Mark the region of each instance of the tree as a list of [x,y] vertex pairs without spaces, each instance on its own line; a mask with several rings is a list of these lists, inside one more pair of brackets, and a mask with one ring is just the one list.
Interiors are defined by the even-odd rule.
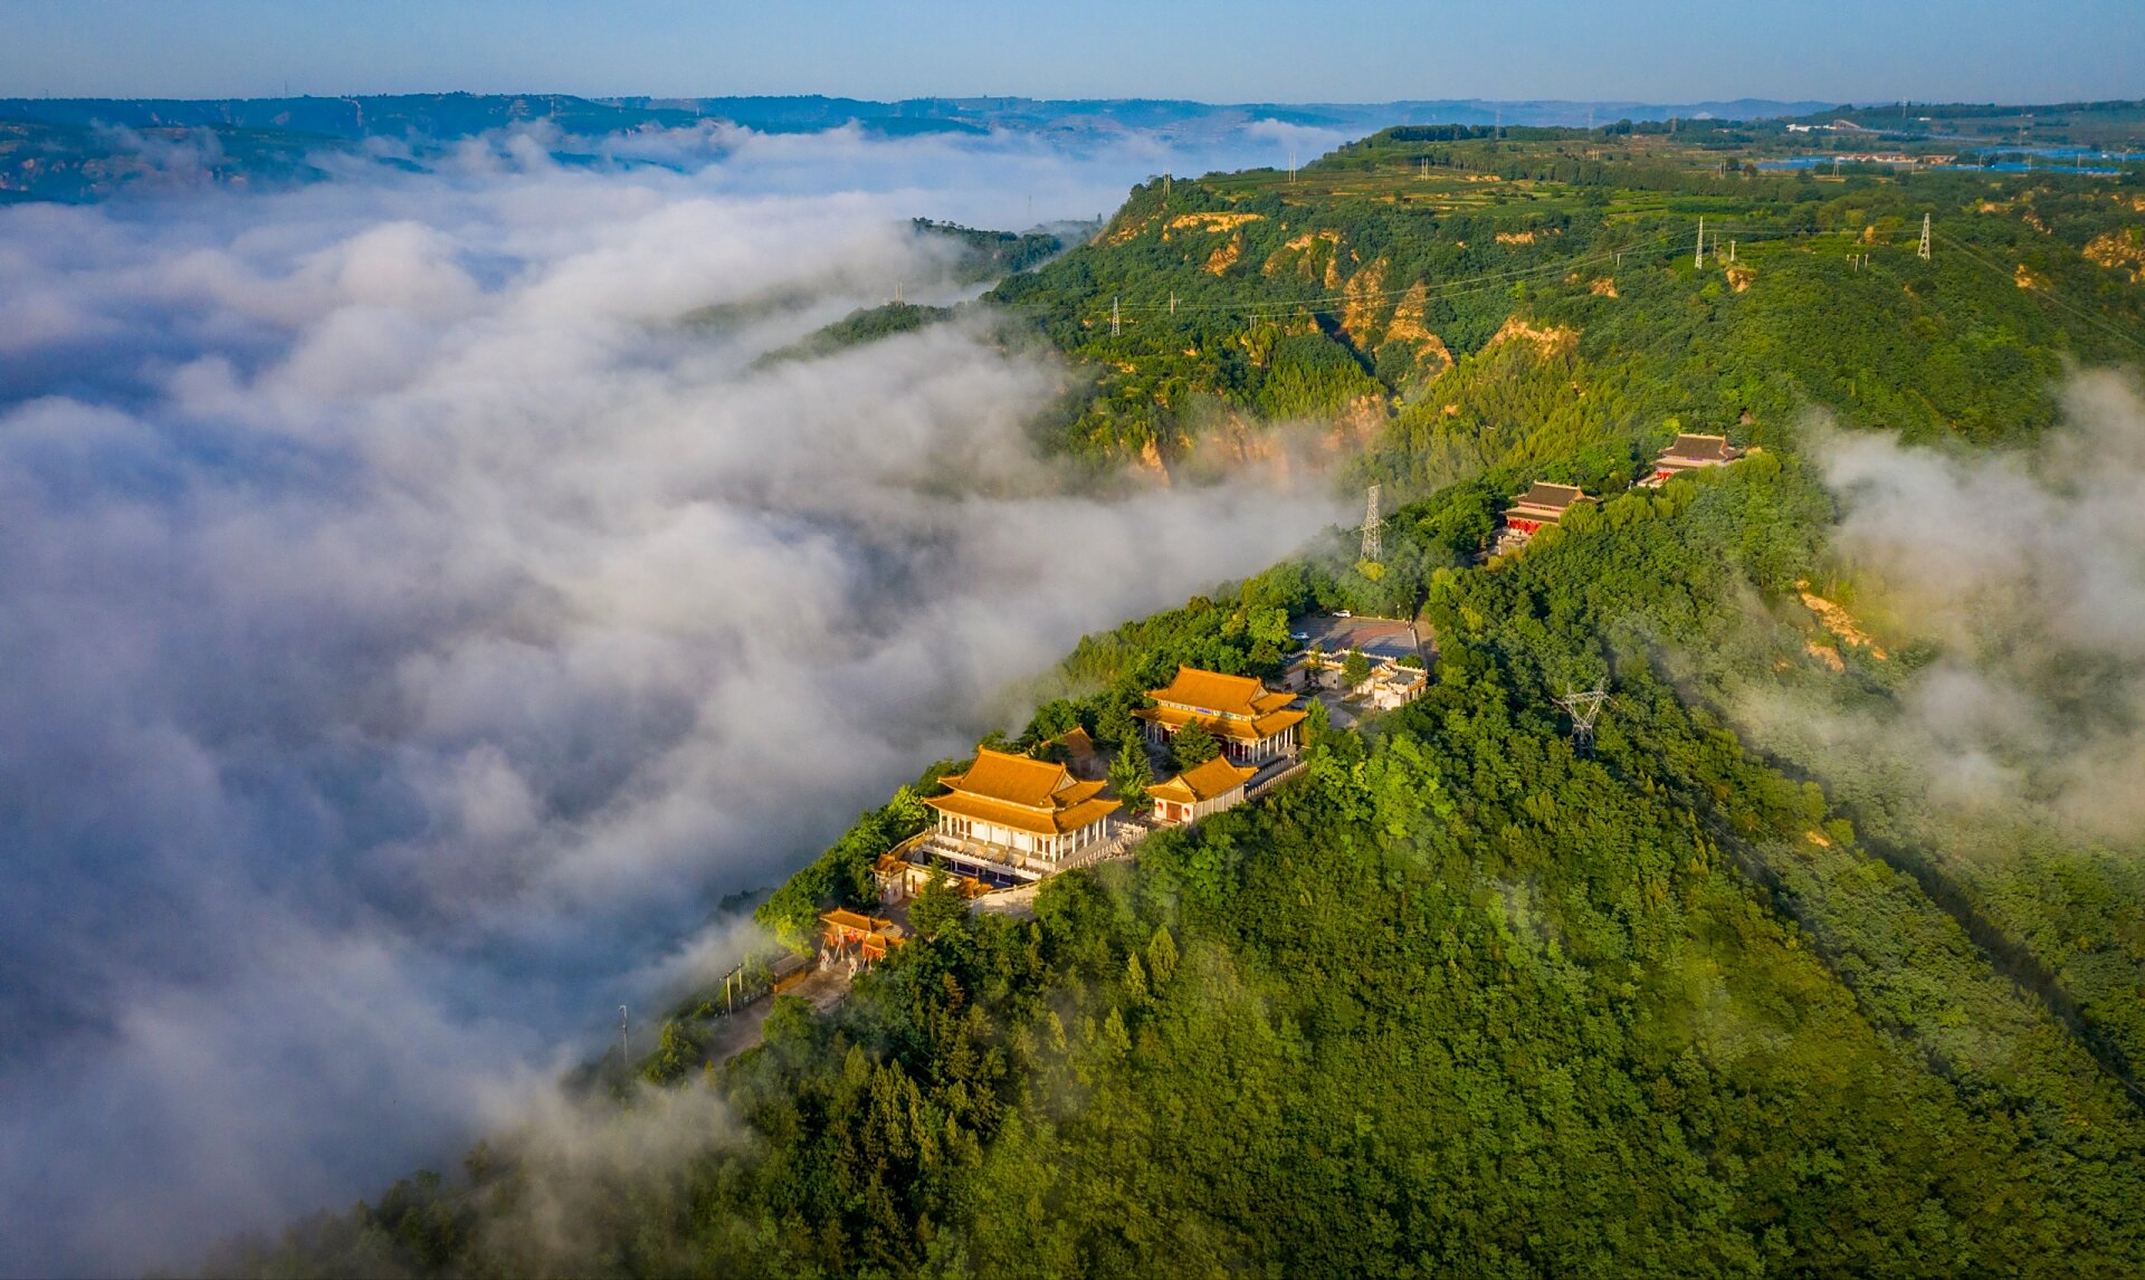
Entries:
[[922,937],[935,938],[966,923],[969,907],[952,878],[941,869],[935,868],[912,900],[909,909],[909,922]]
[[1109,767],[1109,782],[1128,812],[1136,812],[1146,807],[1145,790],[1154,779],[1144,744],[1136,739],[1121,746]]
[[1131,714],[1131,709],[1121,700],[1111,699],[1098,715],[1095,732],[1101,741],[1127,746],[1137,746],[1141,736],[1141,726],[1139,720]]
[[1351,648],[1343,659],[1342,668],[1342,681],[1345,689],[1352,690],[1368,679],[1371,673],[1371,663],[1359,648]]
[[1201,721],[1193,720],[1177,731],[1170,740],[1170,755],[1180,770],[1188,769],[1220,755],[1220,745],[1212,733]]

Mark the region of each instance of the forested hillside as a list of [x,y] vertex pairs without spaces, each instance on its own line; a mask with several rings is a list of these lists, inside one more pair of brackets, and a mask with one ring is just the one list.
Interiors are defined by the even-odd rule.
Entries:
[[[1043,433],[1067,459],[1181,470],[1207,451],[1256,455],[1289,420],[1307,421],[1349,479],[1380,480],[1390,495],[1382,559],[1358,563],[1345,530],[1295,561],[1075,646],[1019,747],[1080,725],[1107,748],[1136,731],[1129,709],[1180,663],[1273,675],[1300,615],[1338,608],[1418,618],[1437,641],[1426,697],[1345,732],[1313,715],[1306,774],[1253,805],[1148,839],[1135,859],[1053,879],[1030,920],[968,913],[948,891],[928,890],[910,913],[919,934],[824,1014],[779,998],[761,1046],[718,1065],[683,1016],[602,1122],[620,1142],[660,1125],[667,1157],[587,1162],[505,1135],[450,1179],[427,1175],[217,1263],[262,1274],[1154,1275],[2135,1274],[2145,1267],[2145,832],[2065,820],[2036,793],[1971,812],[1946,806],[1907,756],[1844,749],[1820,716],[1904,717],[1948,664],[1993,660],[1900,607],[1840,524],[1847,502],[1826,470],[1836,432],[1972,467],[1993,454],[2028,463],[2065,421],[2064,379],[2087,367],[2135,379],[2145,354],[2145,182],[2058,174],[1777,175],[1670,136],[1415,129],[1388,131],[1304,169],[1145,183],[1088,246],[1001,284],[987,300],[1010,328],[1047,336],[1085,381]],[[766,901],[760,919],[795,940],[825,904],[869,904],[871,860],[919,825],[940,763]],[[1579,483],[1601,499],[1509,556],[1485,554],[1508,496],[1534,478]],[[1738,464],[1638,490],[1649,460],[1678,430],[1721,432],[1757,449]],[[2135,673],[2110,651],[2046,667],[2057,706],[2112,708]],[[1556,695],[1600,684],[1612,695],[1591,749],[1576,744]],[[2138,730],[2113,708],[2096,730],[2117,742]]]

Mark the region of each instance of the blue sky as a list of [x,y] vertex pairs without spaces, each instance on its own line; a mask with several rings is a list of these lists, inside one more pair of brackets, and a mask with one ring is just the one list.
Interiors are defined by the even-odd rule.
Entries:
[[832,0],[800,5],[700,0],[0,0],[0,95],[258,96],[290,91],[320,94],[448,90],[685,95],[822,92],[867,97],[983,94],[1188,97],[1216,101],[1372,101],[1406,97],[1581,98],[1670,102],[1743,96],[1840,100],[2036,100],[2145,96],[2145,27],[2137,0],[2045,0],[1997,5],[1983,0],[1817,1],[1740,5],[1669,0],[1508,0],[1495,4],[1202,0],[1198,3]]

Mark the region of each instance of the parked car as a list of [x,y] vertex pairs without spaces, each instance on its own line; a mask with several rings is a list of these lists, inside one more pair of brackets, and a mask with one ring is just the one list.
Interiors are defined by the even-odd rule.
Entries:
[[1293,631],[1291,634],[1291,640],[1300,645],[1307,644],[1310,638],[1309,633],[1302,631]]
[[1352,612],[1348,610],[1336,610],[1333,616],[1337,618],[1346,619],[1352,618]]

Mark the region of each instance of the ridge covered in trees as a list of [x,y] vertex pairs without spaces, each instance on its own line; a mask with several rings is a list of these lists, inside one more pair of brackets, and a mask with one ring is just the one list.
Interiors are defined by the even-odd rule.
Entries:
[[[911,915],[919,934],[824,1013],[778,997],[761,1045],[721,1065],[680,1060],[599,1106],[609,1132],[629,1137],[701,1098],[726,1117],[670,1158],[565,1170],[539,1145],[487,1144],[453,1180],[427,1174],[217,1262],[253,1274],[1003,1275],[2135,1274],[2145,1263],[2143,850],[2040,833],[2031,847],[1952,857],[1962,833],[1908,784],[1745,736],[1727,691],[1748,681],[1873,704],[1904,697],[1927,653],[1908,635],[1889,664],[1849,646],[1823,649],[1803,593],[1852,591],[1833,539],[1837,505],[1806,453],[1808,413],[1948,451],[2026,448],[2058,419],[2054,383],[2068,364],[2138,366],[2145,283],[2086,252],[2145,223],[2138,183],[2041,175],[1766,176],[1654,138],[1607,145],[1381,135],[1303,171],[1145,184],[1092,243],[997,288],[996,306],[1050,339],[1091,385],[1046,432],[1069,459],[1152,455],[1166,467],[1218,432],[1251,439],[1294,415],[1346,422],[1348,466],[1393,488],[1382,564],[1356,564],[1341,533],[1298,559],[1078,643],[1016,747],[1081,726],[1105,744],[1132,732],[1130,708],[1180,663],[1263,676],[1286,661],[1292,617],[1335,607],[1415,616],[1436,639],[1435,676],[1423,700],[1344,732],[1310,719],[1305,774],[1252,805],[1146,839],[1136,859],[1058,876],[1038,893],[1034,920],[968,913],[928,890]],[[772,895],[760,919],[795,939],[827,903],[868,904],[870,861],[921,825],[942,761]],[[1603,498],[1509,556],[1484,557],[1503,503],[1532,478],[1578,483]],[[1723,430],[1761,449],[1735,466],[1635,489],[1654,451],[1678,430]],[[1591,751],[1576,748],[1554,695],[1603,681],[1614,693]],[[1736,242],[1694,265],[1686,234],[1700,212]],[[1925,263],[1912,242],[1928,209],[1947,237]],[[1111,336],[1111,297],[1140,308]]]

